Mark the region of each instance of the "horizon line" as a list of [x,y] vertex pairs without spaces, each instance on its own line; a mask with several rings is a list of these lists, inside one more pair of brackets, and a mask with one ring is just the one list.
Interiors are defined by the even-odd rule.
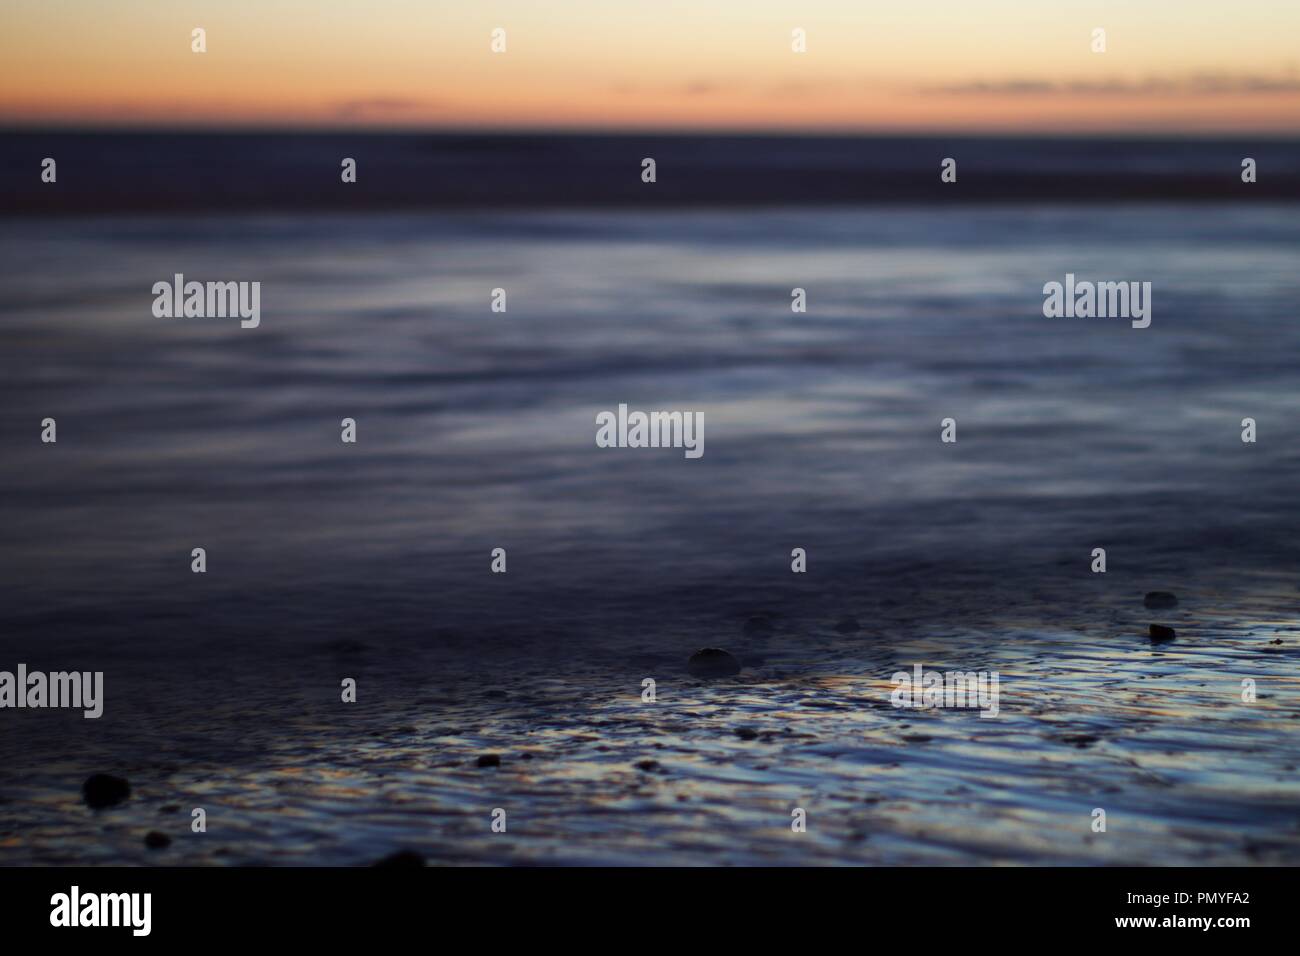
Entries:
[[914,129],[847,127],[766,127],[707,130],[691,127],[556,125],[545,126],[385,125],[364,126],[304,123],[291,125],[255,122],[228,124],[196,123],[24,121],[0,120],[0,134],[257,135],[502,136],[581,136],[740,139],[866,139],[1119,140],[1169,141],[1196,140],[1232,141],[1247,138],[1285,142],[1300,141],[1300,131],[1286,132],[1273,129],[1247,130],[1158,130],[1125,128],[1109,130],[1045,130],[1030,132],[1021,128],[969,129]]

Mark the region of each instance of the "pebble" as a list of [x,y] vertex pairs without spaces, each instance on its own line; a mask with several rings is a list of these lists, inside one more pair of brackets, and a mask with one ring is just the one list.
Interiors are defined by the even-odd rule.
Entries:
[[743,740],[755,740],[758,736],[757,730],[747,727],[739,727],[734,730],[737,737]]
[[88,778],[83,784],[82,792],[85,803],[93,809],[100,809],[118,804],[130,796],[130,787],[128,781],[123,778],[108,774],[96,773]]
[[500,767],[500,756],[496,754],[485,754],[478,757],[477,762],[477,766],[481,768],[488,767]]
[[168,847],[172,841],[170,837],[163,833],[155,830],[147,833],[144,839],[145,845],[151,849],[162,849]]
[[1173,628],[1152,623],[1149,627],[1149,635],[1152,642],[1159,643],[1173,641],[1177,635]]
[[742,670],[738,660],[727,651],[716,648],[704,648],[691,655],[687,663],[688,672],[693,676],[701,678],[708,678],[734,676]]

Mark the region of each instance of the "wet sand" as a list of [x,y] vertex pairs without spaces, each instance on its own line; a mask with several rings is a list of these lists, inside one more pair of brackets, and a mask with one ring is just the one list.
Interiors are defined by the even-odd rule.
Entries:
[[[770,634],[745,634],[742,621],[716,638],[746,664],[736,678],[702,681],[685,674],[686,641],[656,649],[606,646],[581,660],[520,648],[501,667],[460,654],[390,654],[361,644],[318,648],[301,684],[249,686],[231,674],[201,676],[168,694],[142,693],[114,704],[132,711],[100,734],[26,712],[23,737],[4,735],[3,765],[27,770],[4,786],[1,864],[359,865],[405,849],[433,864],[1300,864],[1300,675],[1300,625],[1277,614],[1294,596],[1277,580],[1248,606],[1232,606],[1227,594],[1183,595],[1177,611],[1148,612],[1139,600],[1093,602],[1088,612],[1045,609],[1030,599],[956,626],[937,624],[918,629],[909,612],[868,602],[850,609],[866,624],[860,634],[837,634],[833,621],[792,621],[776,611]],[[971,710],[893,708],[890,674],[915,664],[1000,671],[1000,714],[990,720]],[[81,802],[79,784],[92,768],[127,776],[133,795],[117,807],[93,812]],[[1145,636],[1146,622],[1157,618],[1178,627],[1177,641],[1156,647]],[[343,705],[332,688],[341,672],[359,677],[359,701]],[[208,833],[190,833],[190,808],[207,811]],[[807,810],[808,832],[790,832],[793,807]],[[173,838],[164,850],[145,847],[151,829]],[[1241,678],[1256,680],[1258,700],[1242,703]],[[506,833],[490,832],[493,809],[506,809]],[[657,680],[657,702],[640,699],[644,677]],[[1095,807],[1107,810],[1107,832],[1091,832]],[[477,766],[487,753],[500,756],[498,767]]]

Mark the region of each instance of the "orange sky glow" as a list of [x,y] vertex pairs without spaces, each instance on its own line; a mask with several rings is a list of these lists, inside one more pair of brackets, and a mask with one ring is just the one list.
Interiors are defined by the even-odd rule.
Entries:
[[[1037,132],[1261,132],[1293,135],[1300,127],[1300,5],[1290,0],[1107,2],[1103,0],[937,0],[923,4],[876,3],[869,0],[659,0],[456,0],[6,0],[0,33],[0,124],[330,127]],[[206,30],[207,53],[191,52],[191,30]],[[491,51],[492,30],[505,29],[506,52]],[[792,51],[793,30],[806,30],[807,53]],[[1106,52],[1092,52],[1092,31],[1106,30]]]

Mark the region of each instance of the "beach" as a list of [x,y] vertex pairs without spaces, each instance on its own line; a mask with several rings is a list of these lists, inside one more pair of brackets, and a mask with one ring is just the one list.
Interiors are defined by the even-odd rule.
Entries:
[[[1295,469],[1298,226],[1293,205],[1172,202],[938,205],[932,203],[835,206],[376,210],[333,214],[264,210],[195,216],[115,213],[0,219],[0,376],[6,545],[0,553],[0,667],[104,672],[104,714],[10,711],[0,726],[0,863],[365,864],[407,849],[431,863],[784,864],[841,863],[1239,864],[1300,862]],[[890,675],[916,666],[1000,673],[1000,714],[892,707]],[[1042,286],[1067,275],[1151,281],[1151,323],[1044,316]],[[175,275],[261,283],[261,322],[155,317],[151,287]],[[707,420],[707,451],[597,446],[597,415],[625,403],[639,409],[693,409]],[[130,780],[131,797],[99,811],[82,802],[82,781],[100,771]],[[744,666],[733,678],[692,678],[685,661],[702,646],[726,649]],[[1154,589],[1179,596],[1169,611],[1143,607]],[[39,441],[42,418],[58,420],[57,444]],[[1150,624],[1176,628],[1176,641],[1153,644]],[[192,808],[206,809],[207,833],[190,832]],[[807,572],[791,573],[791,549],[806,549]],[[793,288],[807,290],[807,313],[791,313]],[[506,574],[489,569],[495,547],[510,555]],[[508,310],[490,311],[492,289],[508,290]],[[206,549],[206,573],[191,573],[192,548]],[[357,703],[340,701],[343,679],[357,680]],[[355,419],[357,442],[339,441],[342,419]],[[1258,422],[1258,441],[1241,442],[1244,417]],[[791,832],[792,809],[806,810],[807,832]]]

